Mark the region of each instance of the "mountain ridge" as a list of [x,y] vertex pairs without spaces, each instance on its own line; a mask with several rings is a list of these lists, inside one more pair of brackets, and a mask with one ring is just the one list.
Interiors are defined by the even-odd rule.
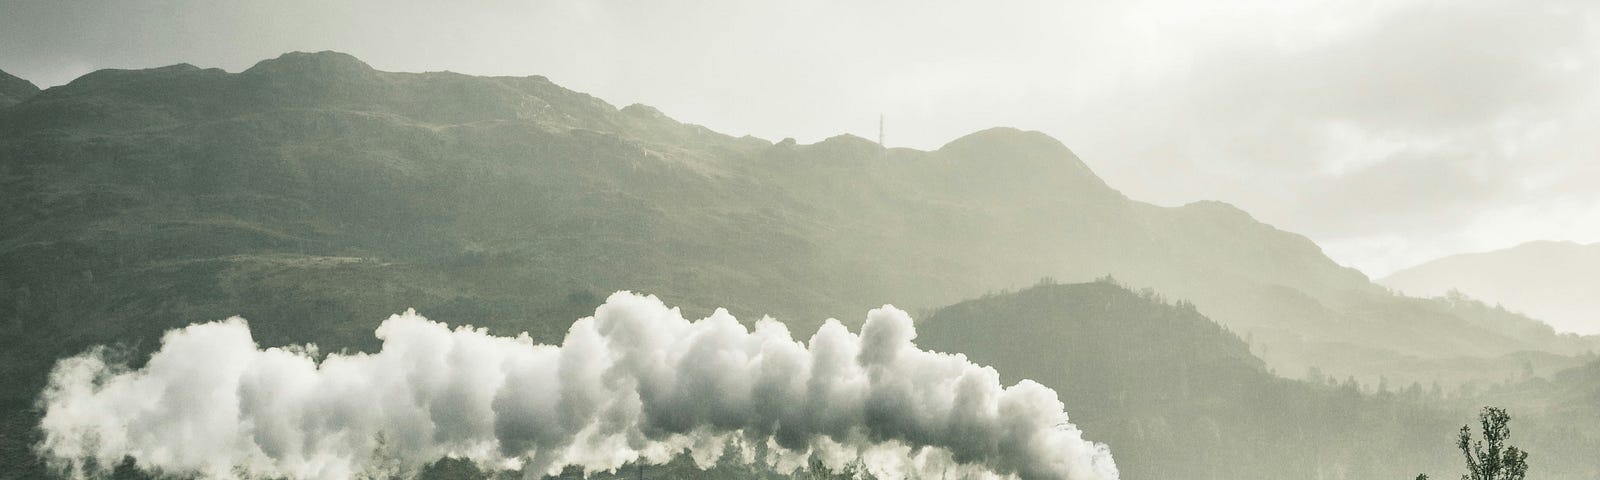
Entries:
[[[0,111],[0,240],[0,381],[0,410],[23,424],[52,360],[113,341],[148,348],[169,328],[241,314],[264,345],[315,343],[328,350],[372,348],[374,322],[412,306],[433,318],[549,341],[613,290],[650,292],[694,312],[725,306],[743,319],[771,314],[800,330],[891,302],[909,308],[932,308],[1051,277],[1067,283],[1107,276],[1193,302],[1198,311],[1248,338],[1251,351],[1282,376],[1298,377],[1312,367],[1365,380],[1478,382],[1523,371],[1525,357],[1539,374],[1570,366],[1595,340],[1529,329],[1515,314],[1391,295],[1358,271],[1333,263],[1310,238],[1275,228],[1219,201],[1166,208],[1130,199],[1103,182],[1066,146],[1042,133],[1000,128],[974,132],[933,151],[887,148],[860,137],[840,136],[807,145],[725,135],[640,107],[621,108],[541,78],[380,72],[345,54],[288,54],[239,73],[188,66],[95,72]],[[1462,356],[1483,360],[1462,368]]]
[[1485,397],[1442,390],[1438,384],[1392,382],[1366,385],[1313,372],[1303,382],[1274,376],[1254,354],[1248,340],[1205,317],[1185,301],[1172,302],[1151,291],[1137,292],[1108,279],[1082,284],[1041,283],[1021,290],[985,296],[938,309],[919,322],[917,345],[939,351],[958,351],[974,362],[995,367],[1006,384],[1026,378],[1056,389],[1078,427],[1111,447],[1125,478],[1405,478],[1420,472],[1450,472],[1460,465],[1447,435],[1483,403],[1513,407],[1519,446],[1542,458],[1540,475],[1551,478],[1591,478],[1600,466],[1584,456],[1600,441],[1600,435],[1572,426],[1572,420],[1596,418],[1600,361],[1566,370],[1547,379],[1533,376],[1518,384],[1497,386]]
[[40,89],[30,81],[14,76],[0,69],[0,108],[8,107],[22,102],[39,93]]
[[[104,70],[91,73],[0,114],[0,131],[9,132],[7,167],[20,173],[19,191],[35,192],[67,177],[158,201],[148,206],[210,219],[183,228],[212,229],[235,223],[224,236],[251,238],[257,248],[281,251],[289,244],[361,245],[359,252],[329,250],[339,255],[436,249],[416,242],[426,235],[473,235],[505,255],[535,246],[479,219],[560,228],[546,213],[493,213],[509,198],[527,197],[532,208],[552,198],[600,200],[621,217],[592,217],[579,230],[601,229],[621,252],[650,246],[615,236],[622,232],[668,234],[662,239],[710,265],[743,253],[748,262],[771,254],[754,237],[787,239],[796,247],[777,257],[818,265],[804,269],[807,286],[779,280],[816,298],[754,309],[763,313],[801,312],[806,319],[847,314],[847,310],[794,308],[807,303],[834,304],[839,297],[858,307],[887,300],[912,305],[936,305],[1050,276],[1084,281],[1107,273],[1194,302],[1224,323],[1273,338],[1303,337],[1309,328],[1342,343],[1349,311],[1397,302],[1358,271],[1333,263],[1309,238],[1259,222],[1238,207],[1208,200],[1169,209],[1131,200],[1104,183],[1066,146],[1044,134],[1001,127],[967,134],[933,151],[890,149],[848,134],[793,148],[750,137],[736,138],[677,121],[648,107],[618,107],[536,77],[472,77],[454,73],[382,73],[348,54],[289,53],[236,74],[184,64],[145,70]],[[718,198],[761,198],[734,223],[723,227],[722,253],[713,255],[694,227],[728,221]],[[240,204],[222,210],[193,207],[192,199],[218,196],[294,206],[310,222],[281,223],[282,214]],[[534,190],[479,196],[483,174],[520,179]],[[837,284],[865,261],[913,271],[870,273],[854,287]],[[11,201],[8,215],[76,229],[29,210],[37,203]],[[123,159],[111,163],[82,156],[81,145],[93,145]],[[1441,354],[1392,341],[1385,347],[1426,357]],[[0,244],[52,237],[23,229]],[[439,201],[402,195],[445,186]],[[686,304],[714,305],[709,289]],[[217,241],[186,234],[167,231],[200,245]],[[659,279],[647,283],[670,291],[680,284]],[[1532,344],[1484,339],[1479,346]],[[1282,326],[1284,312],[1292,312],[1299,325]],[[969,278],[949,278],[948,271],[969,271]],[[1254,311],[1255,305],[1269,305],[1281,313]],[[127,209],[92,211],[98,218]],[[120,168],[131,177],[104,176]],[[724,275],[751,275],[722,268]]]
[[1455,292],[1521,312],[1550,324],[1563,331],[1593,334],[1600,333],[1600,301],[1593,296],[1594,285],[1600,285],[1600,243],[1589,244],[1567,241],[1534,241],[1503,249],[1446,256],[1398,271],[1380,280],[1382,284],[1405,293],[1423,296],[1451,296]]

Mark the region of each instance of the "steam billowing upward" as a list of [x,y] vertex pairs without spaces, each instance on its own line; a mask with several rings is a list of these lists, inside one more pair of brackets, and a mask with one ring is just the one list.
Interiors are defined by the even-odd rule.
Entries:
[[891,478],[922,475],[1091,480],[1116,479],[1118,473],[1106,446],[1084,440],[1053,391],[1029,380],[1004,388],[993,369],[972,364],[963,356],[916,349],[911,317],[889,305],[870,312],[859,336],[831,319],[806,343],[796,341],[783,323],[763,318],[750,331],[724,310],[694,322],[654,298],[619,291],[591,316],[574,323],[561,346],[536,345],[527,336],[499,337],[468,327],[452,329],[409,311],[389,318],[375,332],[384,343],[379,353],[329,354],[319,362],[311,348],[258,348],[244,320],[237,318],[170,331],[143,369],[132,370],[109,363],[99,349],[59,362],[41,401],[46,409],[39,452],[58,466],[84,477],[131,456],[144,470],[227,478],[241,473],[298,478],[345,478],[373,472],[405,475],[445,456],[462,457],[491,468],[521,468],[530,477],[575,465],[592,470],[613,469],[634,460],[660,464],[687,450],[702,466],[715,461],[733,444],[745,458],[784,470],[805,467],[812,454],[834,468],[859,459],[871,473]]

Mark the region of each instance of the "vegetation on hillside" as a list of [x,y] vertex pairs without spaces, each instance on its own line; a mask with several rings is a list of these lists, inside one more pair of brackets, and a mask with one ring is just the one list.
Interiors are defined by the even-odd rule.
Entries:
[[[1413,383],[1364,386],[1350,378],[1315,377],[1303,382],[1274,376],[1250,352],[1246,340],[1205,317],[1184,301],[1171,302],[1151,290],[1135,292],[1108,278],[1098,282],[1067,285],[1047,283],[1012,293],[992,295],[942,308],[919,324],[918,344],[930,349],[962,352],[977,363],[994,366],[1006,382],[1032,378],[1058,391],[1074,421],[1090,436],[1110,445],[1125,478],[1409,478],[1418,468],[1446,472],[1461,465],[1446,432],[1483,397],[1476,393],[1452,392]],[[1593,479],[1596,466],[1588,459],[1600,435],[1550,423],[1586,417],[1552,413],[1519,429],[1525,446],[1541,458],[1565,460],[1541,465],[1540,479]],[[1600,411],[1592,402],[1578,408],[1590,415]]]
[[[1202,340],[1171,340],[1169,357],[1129,358],[1103,348],[1037,350],[1040,365],[1073,365],[1122,358],[1146,369],[1189,354],[1217,369],[1198,378],[1259,387],[1263,396],[1292,404],[1332,402],[1303,412],[1314,422],[1343,413],[1360,426],[1409,411],[1414,402],[1360,394],[1358,385],[1498,382],[1531,371],[1540,378],[1580,363],[1596,338],[1556,336],[1511,313],[1477,314],[1447,302],[1399,297],[1331,261],[1309,239],[1265,225],[1218,201],[1166,208],[1130,200],[1102,182],[1064,145],[1042,134],[1002,128],[973,133],[934,151],[891,149],[848,135],[809,145],[731,137],[673,120],[645,105],[617,108],[544,79],[379,72],[347,54],[291,53],[237,73],[181,65],[143,70],[101,70],[0,109],[0,372],[0,478],[32,478],[39,467],[28,450],[38,416],[32,405],[53,362],[96,344],[119,344],[136,360],[169,328],[241,314],[264,345],[315,343],[324,351],[373,348],[372,327],[390,314],[412,307],[436,319],[552,341],[608,293],[622,288],[657,294],[697,315],[724,305],[743,318],[771,314],[803,332],[829,316],[852,320],[883,302],[925,310],[1048,276],[1082,282],[1107,273],[1193,303],[1178,307],[1135,307],[1121,316],[1176,326],[1202,314],[1240,335],[1216,353]],[[1169,449],[1172,437],[1236,429],[1289,445],[1320,434],[1291,415],[1247,419],[1243,410],[1203,396],[1219,385],[1127,367],[1125,381],[1078,372],[1113,399],[1151,419],[1119,427],[1154,439],[1148,446],[1114,445],[1134,458]],[[1226,470],[1206,448],[1192,446],[1172,461]],[[1308,386],[1271,375],[1299,378],[1312,369],[1348,381],[1338,387]],[[1236,427],[1177,415],[1186,408],[1246,422]],[[1350,465],[1371,450],[1353,446],[1344,457],[1314,464]],[[1131,398],[1168,380],[1182,388],[1150,398]],[[1339,426],[1329,441],[1358,443]],[[1000,365],[1007,376],[1037,373]],[[1190,333],[1212,339],[1205,322]]]

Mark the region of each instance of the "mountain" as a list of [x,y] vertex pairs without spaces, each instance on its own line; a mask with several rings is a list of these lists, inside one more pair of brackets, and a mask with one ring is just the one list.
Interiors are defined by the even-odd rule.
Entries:
[[1599,415],[1600,363],[1564,371],[1551,379],[1534,378],[1518,387],[1505,386],[1483,396],[1443,392],[1438,385],[1386,384],[1367,389],[1349,380],[1316,379],[1312,382],[1289,380],[1270,374],[1241,338],[1200,314],[1188,302],[1169,303],[1153,292],[1135,293],[1112,281],[1070,285],[1043,284],[1015,292],[988,296],[943,308],[919,323],[917,343],[927,349],[962,352],[975,362],[995,367],[1005,383],[1029,378],[1056,389],[1079,428],[1111,447],[1124,478],[1234,479],[1239,478],[1412,478],[1421,471],[1442,478],[1460,468],[1451,435],[1483,401],[1512,408],[1517,444],[1528,450],[1540,478],[1593,479],[1600,469],[1589,452],[1600,446],[1600,433],[1578,426]]
[[1423,296],[1445,296],[1453,290],[1470,297],[1493,303],[1543,321],[1560,331],[1600,335],[1600,297],[1595,294],[1600,285],[1600,243],[1587,245],[1571,242],[1535,241],[1496,251],[1448,256],[1399,271],[1381,280],[1382,284],[1407,294]]
[[1512,412],[1540,412],[1514,421],[1517,442],[1554,448],[1558,447],[1569,454],[1552,454],[1546,451],[1538,469],[1541,477],[1552,471],[1567,472],[1574,478],[1600,478],[1600,462],[1595,462],[1592,454],[1575,453],[1600,451],[1600,435],[1596,435],[1593,427],[1600,424],[1600,359],[1591,358],[1590,363],[1562,371],[1548,377],[1534,377],[1518,382],[1493,386],[1476,396],[1482,404],[1503,406]]
[[24,79],[19,78],[0,70],[0,108],[11,106],[21,102],[37,94],[40,90],[32,83]]
[[1452,431],[1451,417],[1424,405],[1439,400],[1415,390],[1403,398],[1391,393],[1382,396],[1364,395],[1356,384],[1315,385],[1275,377],[1250,351],[1246,342],[1183,303],[1171,305],[1152,294],[1137,294],[1109,281],[1074,285],[1044,285],[960,303],[940,310],[919,324],[919,344],[931,349],[963,352],[977,363],[995,366],[1006,383],[1028,378],[1056,389],[1079,428],[1110,446],[1125,478],[1231,479],[1236,478],[1403,478],[1424,470],[1440,471],[1456,463],[1445,435]]
[[[1364,388],[1350,381],[1296,381],[1272,375],[1241,338],[1197,312],[1191,303],[1168,301],[1151,292],[1138,293],[1108,280],[1078,284],[1043,283],[1017,291],[988,295],[935,310],[917,323],[919,348],[961,352],[975,362],[994,366],[1006,384],[1031,378],[1055,389],[1084,433],[1110,445],[1124,479],[1345,478],[1408,478],[1425,471],[1446,478],[1461,467],[1451,436],[1483,400],[1512,408],[1517,444],[1530,450],[1540,479],[1592,479],[1600,468],[1589,454],[1600,442],[1600,435],[1569,424],[1589,425],[1600,412],[1600,362],[1562,372],[1552,379],[1536,378],[1467,398],[1416,384]],[[789,478],[728,463],[705,473],[682,461],[643,469],[642,478]],[[464,461],[443,461],[427,472],[424,479],[479,479],[488,477]],[[592,478],[636,479],[633,466],[613,474],[601,473]]]
[[1217,201],[1164,208],[1130,199],[1106,184],[1063,144],[1041,133],[1001,128],[972,133],[933,151],[890,148],[846,134],[809,145],[726,135],[672,119],[647,105],[618,108],[540,77],[478,77],[449,73],[383,73],[346,54],[290,53],[237,73],[188,65],[94,72],[0,111],[0,363],[1,462],[29,463],[31,406],[53,361],[97,344],[117,343],[133,354],[150,350],[165,329],[242,314],[264,346],[315,342],[325,351],[373,348],[372,328],[387,315],[414,306],[429,317],[552,342],[612,290],[652,292],[696,315],[724,305],[744,319],[771,313],[803,332],[828,317],[858,319],[866,309],[887,303],[925,309],[1050,278],[1084,282],[1106,275],[1192,302],[1197,310],[1243,336],[1268,370],[1297,378],[1311,369],[1370,382],[1496,381],[1531,369],[1540,375],[1579,365],[1597,338],[1558,335],[1533,319],[1468,304],[1398,296],[1328,259],[1314,243]]

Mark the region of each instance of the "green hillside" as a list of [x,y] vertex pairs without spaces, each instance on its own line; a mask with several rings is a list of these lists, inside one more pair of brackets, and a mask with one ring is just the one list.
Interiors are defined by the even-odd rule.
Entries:
[[[1234,479],[1239,478],[1413,478],[1421,471],[1443,479],[1461,468],[1452,435],[1482,403],[1506,405],[1520,416],[1514,421],[1518,444],[1529,449],[1537,478],[1593,479],[1598,467],[1589,454],[1600,444],[1600,434],[1577,425],[1593,425],[1597,414],[1596,365],[1564,372],[1553,381],[1537,379],[1528,387],[1505,387],[1490,395],[1461,395],[1415,385],[1388,385],[1367,389],[1350,382],[1319,379],[1313,383],[1270,376],[1242,339],[1199,314],[1189,303],[1168,304],[1155,293],[1134,293],[1114,283],[1104,281],[1071,285],[1040,285],[1011,294],[993,295],[944,308],[919,324],[918,345],[937,350],[965,352],[973,362],[994,366],[1008,383],[1025,378],[1049,385],[1060,394],[1076,424],[1112,448],[1124,478]],[[1533,384],[1561,392],[1532,391]],[[1566,377],[1587,376],[1587,383]]]
[[1529,368],[1542,375],[1577,364],[1596,338],[1556,335],[1547,327],[1511,313],[1477,315],[1447,302],[1398,297],[1327,258],[1311,240],[1263,224],[1228,204],[1207,201],[1169,209],[1131,200],[1105,184],[1065,146],[1044,134],[1001,128],[974,133],[934,151],[886,148],[846,135],[809,145],[725,136],[640,105],[618,108],[540,77],[475,77],[449,73],[381,73],[347,54],[291,53],[237,73],[179,65],[143,70],[101,70],[0,109],[0,346],[1,477],[23,478],[35,413],[28,410],[54,360],[106,342],[148,350],[165,329],[236,314],[247,317],[264,345],[316,342],[326,351],[375,346],[371,328],[391,313],[413,306],[431,317],[551,341],[612,290],[652,292],[696,315],[722,305],[746,319],[769,313],[805,331],[829,316],[852,320],[878,304],[931,308],[1047,277],[1081,282],[1106,274],[1192,301],[1201,312],[1245,336],[1268,370],[1298,378],[1314,367],[1333,375],[1407,382],[1497,381]]
[[19,78],[0,70],[0,108],[6,107],[20,103],[37,94],[39,90],[34,84],[24,79]]

